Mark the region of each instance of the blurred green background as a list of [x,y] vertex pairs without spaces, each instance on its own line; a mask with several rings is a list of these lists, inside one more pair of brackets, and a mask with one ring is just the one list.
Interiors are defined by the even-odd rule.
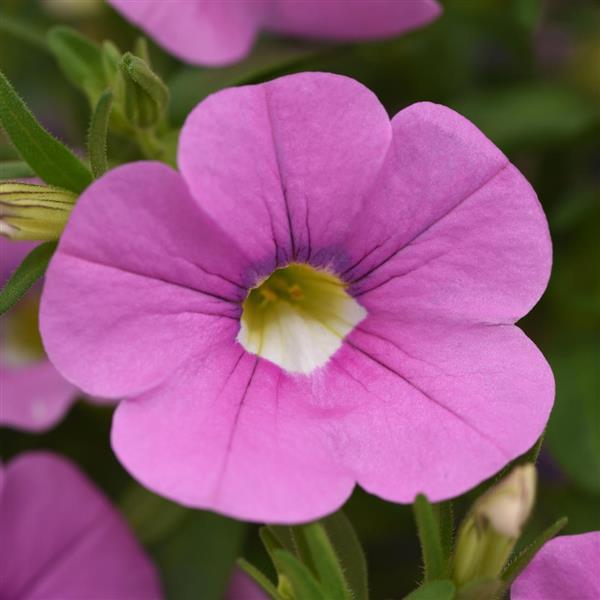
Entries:
[[[248,60],[228,69],[208,70],[183,66],[152,45],[153,66],[170,85],[173,95],[170,111],[172,125],[180,125],[190,109],[209,93],[224,86],[269,79],[276,75],[305,70],[323,70],[351,75],[375,91],[391,114],[416,101],[428,100],[449,105],[473,121],[507,154],[535,187],[548,216],[554,242],[555,264],[549,288],[539,305],[520,323],[549,359],[557,380],[557,398],[540,461],[541,481],[536,511],[524,539],[564,514],[570,517],[567,534],[600,528],[600,143],[600,4],[574,0],[446,0],[444,16],[431,26],[395,40],[349,46],[317,46],[264,37]],[[109,448],[111,410],[79,402],[61,425],[45,435],[31,435],[9,430],[0,431],[2,459],[32,448],[48,448],[72,457],[118,503],[160,566],[169,599],[220,599],[236,556],[242,555],[268,570],[268,562],[258,542],[255,528],[208,513],[183,509],[142,490],[121,468]],[[52,24],[68,24],[97,41],[112,39],[123,50],[131,49],[138,33],[101,2],[81,0],[66,10],[51,0],[2,0],[0,11],[0,66],[39,118],[53,132],[74,148],[83,148],[90,113],[85,97],[68,83],[45,47],[44,33]],[[420,577],[419,551],[410,507],[388,504],[357,489],[345,509],[366,549],[373,599],[399,598],[415,587]],[[136,147],[123,140],[111,140],[110,155],[119,161],[138,158]],[[0,160],[16,158],[5,139],[0,139]],[[464,513],[470,501],[467,497],[456,504],[457,515]]]

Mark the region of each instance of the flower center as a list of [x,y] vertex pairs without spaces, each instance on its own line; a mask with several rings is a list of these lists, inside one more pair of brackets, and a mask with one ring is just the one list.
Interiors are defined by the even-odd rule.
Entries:
[[343,339],[368,313],[346,292],[344,283],[334,275],[303,264],[293,263],[284,268],[276,270],[265,280],[250,291],[244,303],[238,340],[247,351],[269,360],[290,372],[306,374],[323,365],[341,347]]

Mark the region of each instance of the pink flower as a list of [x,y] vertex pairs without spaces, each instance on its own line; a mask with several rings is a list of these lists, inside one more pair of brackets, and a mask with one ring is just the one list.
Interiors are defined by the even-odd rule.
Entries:
[[162,46],[181,59],[190,63],[217,66],[238,61],[248,54],[260,30],[300,37],[337,40],[363,40],[390,37],[427,24],[439,16],[441,8],[436,0],[254,0],[240,1],[186,0],[108,0],[122,15],[143,29]]
[[[38,307],[41,290],[41,286],[35,286],[24,298],[7,313],[0,317],[0,380],[1,384],[0,405],[0,425],[35,432],[47,430],[57,424],[64,416],[79,395],[77,388],[62,377],[46,357],[38,331]],[[0,235],[0,286],[4,285],[12,273],[37,243],[21,242],[9,241]],[[93,402],[103,402],[96,398]]]
[[[42,431],[50,428],[60,421],[77,397],[77,388],[63,378],[46,358],[37,329],[37,314],[40,292],[40,288],[35,288],[8,313],[0,317],[0,376],[1,386],[0,409],[0,426],[8,426],[31,431]],[[0,236],[0,285],[4,285],[14,270],[36,244],[28,242],[11,242]]]
[[515,581],[511,589],[511,600],[598,600],[600,596],[600,573],[598,569],[600,562],[600,531],[578,535],[557,537],[545,544],[525,570]]
[[541,353],[513,323],[532,308],[548,283],[552,252],[546,220],[532,188],[499,150],[469,122],[446,107],[422,102],[404,109],[391,121],[374,95],[356,81],[332,74],[304,73],[258,85],[225,90],[208,98],[191,113],[180,136],[179,173],[160,163],[144,162],[120,166],[94,183],[79,199],[48,271],[41,309],[41,329],[49,356],[66,378],[93,394],[121,399],[113,421],[112,444],[123,465],[144,485],[183,504],[213,509],[243,519],[290,523],[312,519],[339,508],[357,482],[365,489],[391,501],[410,502],[422,491],[434,502],[460,494],[488,477],[531,446],[544,429],[553,399],[553,377]]
[[69,462],[55,455],[44,453],[31,453],[14,458],[5,469],[0,467],[0,597],[36,600],[60,599],[65,600],[151,600],[162,597],[155,569],[121,517],[102,494]]

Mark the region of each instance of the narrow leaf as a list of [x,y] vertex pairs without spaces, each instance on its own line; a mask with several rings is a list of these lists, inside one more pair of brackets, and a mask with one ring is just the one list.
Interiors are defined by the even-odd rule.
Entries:
[[31,169],[28,164],[22,161],[6,161],[0,163],[0,180],[15,179],[30,178],[35,176],[35,174]]
[[406,596],[404,600],[452,600],[455,596],[455,584],[450,580],[435,580],[424,584]]
[[37,175],[49,184],[76,192],[81,192],[88,186],[92,179],[89,171],[81,161],[66,147],[41,126],[20,98],[4,75],[0,71],[0,121],[11,141],[21,156],[31,167]]
[[293,555],[297,556],[297,550],[292,531],[293,527],[278,525],[269,525],[266,526],[269,531],[276,539],[282,548],[288,551]]
[[368,573],[365,555],[356,533],[350,521],[342,511],[337,512],[319,521],[324,527],[333,546],[353,596],[354,600],[368,600],[369,595],[368,586]]
[[91,168],[93,175],[97,178],[101,176],[108,170],[107,153],[107,139],[109,123],[112,107],[112,100],[113,96],[111,90],[107,90],[102,93],[99,99],[91,119],[90,127],[88,135],[88,150]]
[[418,533],[421,545],[424,565],[425,577],[425,582],[444,578],[447,574],[447,566],[442,547],[437,519],[434,514],[433,508],[425,496],[418,495],[413,506]]
[[456,595],[456,600],[500,600],[501,596],[499,594],[503,587],[502,581],[494,578],[487,577],[474,580],[459,589]]
[[565,527],[568,522],[568,517],[562,517],[544,531],[530,544],[519,553],[507,566],[502,576],[504,582],[507,589],[527,566],[541,547],[548,541],[554,537]]
[[249,576],[267,593],[272,600],[282,600],[276,588],[269,578],[253,565],[248,562],[244,559],[240,558],[237,562],[238,567],[244,571]]
[[325,529],[320,522],[305,525],[301,528],[307,543],[318,578],[328,598],[332,600],[344,600],[351,599],[352,597],[337,555],[329,539]]
[[288,552],[283,550],[276,550],[274,553],[275,560],[278,573],[283,574],[288,580],[294,592],[294,597],[298,599],[307,600],[331,600],[325,594],[309,570],[301,562]]
[[0,292],[0,314],[3,314],[19,301],[38,279],[43,276],[50,260],[57,246],[57,242],[47,242],[38,246],[31,251],[12,275]]

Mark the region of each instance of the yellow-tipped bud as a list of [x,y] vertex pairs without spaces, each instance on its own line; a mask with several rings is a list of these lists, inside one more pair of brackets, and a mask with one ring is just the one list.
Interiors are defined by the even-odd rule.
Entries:
[[510,474],[476,500],[460,528],[452,564],[453,578],[457,585],[462,586],[479,578],[495,578],[500,575],[522,531],[523,526],[529,517],[534,504],[537,476],[533,463],[514,467]]
[[59,238],[66,224],[72,209],[77,199],[77,195],[68,190],[42,185],[5,181],[0,183],[0,234],[14,240],[35,240],[46,241],[55,240]]
[[533,464],[528,464],[515,467],[509,475],[477,500],[473,508],[476,518],[481,521],[487,522],[498,533],[510,538],[518,538],[521,534],[522,527],[530,515],[534,503],[537,477],[535,468]]

